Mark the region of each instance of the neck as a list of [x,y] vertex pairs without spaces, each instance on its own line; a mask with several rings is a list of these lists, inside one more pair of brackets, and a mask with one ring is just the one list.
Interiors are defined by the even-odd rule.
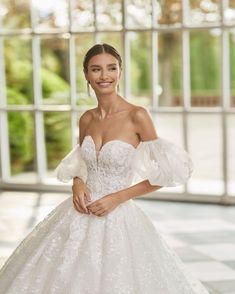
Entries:
[[98,104],[97,108],[98,110],[99,117],[100,119],[104,119],[109,115],[118,111],[118,108],[123,99],[123,98],[115,93],[110,93],[112,94],[99,95],[95,95],[97,96]]

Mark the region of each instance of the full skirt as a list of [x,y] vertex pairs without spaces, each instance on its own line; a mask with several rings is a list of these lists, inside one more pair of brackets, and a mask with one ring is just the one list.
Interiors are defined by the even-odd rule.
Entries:
[[79,213],[73,206],[72,197],[69,197],[59,205],[31,231],[15,250],[6,262],[0,272],[0,294],[7,294],[119,294],[204,294],[208,293],[201,283],[193,276],[175,253],[167,244],[143,210],[132,200],[126,201],[105,216],[101,217]]

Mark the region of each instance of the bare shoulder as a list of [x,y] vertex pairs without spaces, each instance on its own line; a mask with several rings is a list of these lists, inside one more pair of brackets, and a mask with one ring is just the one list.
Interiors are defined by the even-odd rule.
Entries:
[[81,116],[79,120],[79,143],[81,144],[84,138],[87,126],[88,126],[92,119],[93,115],[92,109],[88,109],[90,110],[86,110]]
[[148,110],[142,106],[135,106],[132,111],[131,114],[132,114],[132,118],[133,122],[137,125],[140,125],[152,122],[152,119],[150,114]]
[[145,107],[141,106],[136,106],[134,110],[132,112],[132,118],[136,128],[136,132],[139,136],[142,141],[155,139],[158,138],[157,132],[155,128],[154,123],[152,119],[151,115],[147,109]]
[[133,117],[133,120],[134,118],[135,122],[140,122],[138,121],[145,120],[149,115],[150,117],[150,115],[147,109],[142,106],[134,106],[133,109],[132,113]]
[[79,122],[79,124],[83,124],[81,125],[88,123],[90,123],[88,122],[92,119],[93,113],[93,109],[88,109],[90,110],[86,110],[81,116]]

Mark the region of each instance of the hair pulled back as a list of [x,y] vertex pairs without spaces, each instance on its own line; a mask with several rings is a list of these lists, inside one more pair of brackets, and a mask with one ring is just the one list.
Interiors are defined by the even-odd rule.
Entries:
[[120,55],[116,49],[110,45],[105,43],[101,44],[96,44],[88,50],[84,58],[83,63],[83,68],[84,72],[87,72],[88,70],[88,64],[90,60],[92,57],[103,53],[107,53],[115,57],[118,61],[120,68],[122,68],[122,60]]

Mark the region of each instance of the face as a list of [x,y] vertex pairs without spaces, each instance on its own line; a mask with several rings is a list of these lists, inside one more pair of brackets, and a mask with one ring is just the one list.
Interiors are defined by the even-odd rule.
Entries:
[[88,70],[85,74],[87,81],[89,81],[91,86],[94,90],[96,94],[107,94],[112,93],[117,91],[116,89],[120,79],[121,71],[118,61],[115,57],[110,54],[106,53],[102,53],[94,56],[89,60],[88,66]]

